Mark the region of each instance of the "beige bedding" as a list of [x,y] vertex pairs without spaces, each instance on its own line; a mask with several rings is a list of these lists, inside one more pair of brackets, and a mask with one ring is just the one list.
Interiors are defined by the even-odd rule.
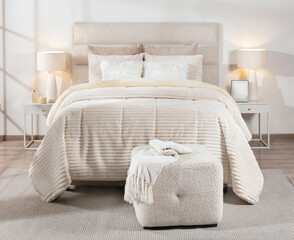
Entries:
[[199,143],[204,145],[221,160],[224,168],[224,183],[232,183],[234,192],[241,198],[252,204],[258,202],[263,185],[263,177],[252,151],[248,143],[251,135],[246,126],[235,103],[231,98],[228,93],[217,87],[206,83],[187,81],[164,81],[139,80],[135,81],[110,81],[93,84],[85,84],[74,86],[63,93],[54,105],[48,117],[47,122],[50,127],[47,134],[38,150],[30,167],[30,176],[35,189],[39,192],[41,199],[48,202],[53,200],[65,191],[72,180],[87,181],[120,181],[125,180],[130,162],[130,153],[135,146],[147,144],[149,140],[154,138],[182,143]]

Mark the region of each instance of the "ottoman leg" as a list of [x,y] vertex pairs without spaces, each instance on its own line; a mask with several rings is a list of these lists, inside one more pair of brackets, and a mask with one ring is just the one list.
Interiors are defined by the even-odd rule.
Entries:
[[217,227],[217,224],[209,224],[207,225],[192,225],[188,226],[190,225],[184,226],[174,226],[158,227],[143,227],[143,229],[148,230],[161,230],[178,229],[187,229],[200,228],[204,228]]
[[228,191],[228,184],[224,184],[223,189],[223,193],[227,193]]

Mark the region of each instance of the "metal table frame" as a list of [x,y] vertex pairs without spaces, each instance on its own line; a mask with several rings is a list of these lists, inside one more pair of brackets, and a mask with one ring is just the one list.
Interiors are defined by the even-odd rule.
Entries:
[[27,134],[26,124],[27,116],[28,114],[24,114],[24,149],[27,150],[36,150],[39,148],[35,147],[31,147],[32,144],[38,142],[42,142],[42,140],[35,140],[33,134],[33,126],[34,120],[33,118],[34,114],[29,114],[31,117],[30,116],[31,124],[31,135],[30,133],[31,138],[27,144],[27,138],[26,140]]
[[258,141],[264,146],[255,147],[251,147],[251,149],[270,149],[270,132],[269,128],[270,124],[269,123],[270,119],[269,117],[269,113],[270,112],[266,113],[266,126],[267,134],[266,132],[267,137],[267,141],[266,143],[262,137],[261,124],[261,113],[258,113],[258,134],[259,138],[254,138],[250,140],[256,142]]

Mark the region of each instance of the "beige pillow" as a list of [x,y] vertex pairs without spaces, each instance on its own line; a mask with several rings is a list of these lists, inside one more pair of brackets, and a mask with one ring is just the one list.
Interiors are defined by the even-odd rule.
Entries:
[[101,67],[100,65],[102,61],[115,62],[137,61],[143,61],[143,53],[139,53],[141,54],[131,55],[124,55],[126,56],[120,55],[113,55],[107,56],[91,54],[88,55],[88,59],[89,77],[89,83],[93,83],[102,81],[102,76]]
[[89,53],[95,54],[98,55],[132,55],[139,54],[143,52],[143,44],[137,44],[135,45],[88,45]]
[[193,44],[183,45],[153,45],[143,44],[143,49],[144,53],[146,53],[152,55],[166,56],[183,55],[196,55],[197,53],[198,44],[194,43]]
[[145,54],[145,61],[150,62],[158,62],[173,63],[177,63],[188,64],[188,74],[187,79],[189,80],[193,80],[202,81],[202,71],[203,55],[194,55],[188,56],[190,55],[182,56],[157,56],[153,55]]

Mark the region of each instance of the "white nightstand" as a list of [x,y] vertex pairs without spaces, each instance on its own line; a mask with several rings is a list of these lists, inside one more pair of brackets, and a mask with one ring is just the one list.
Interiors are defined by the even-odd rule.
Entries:
[[[256,147],[252,147],[252,149],[270,149],[270,132],[269,125],[270,117],[269,119],[270,111],[270,106],[268,102],[261,100],[257,100],[255,101],[241,102],[237,102],[239,108],[241,113],[244,114],[258,114],[258,134],[259,138],[252,139],[252,141],[258,141],[264,146]],[[266,118],[267,142],[264,141],[262,137],[261,124],[261,114],[266,114]]]
[[[48,114],[53,105],[52,103],[45,104],[33,103],[28,103],[24,105],[24,149],[27,150],[36,150],[37,148],[30,147],[33,143],[37,142],[41,142],[43,140],[34,140],[33,132],[34,126],[34,122],[33,115],[42,115],[46,117],[47,117]],[[27,115],[30,115],[31,125],[31,139],[27,144],[26,138],[27,132],[26,125]]]

